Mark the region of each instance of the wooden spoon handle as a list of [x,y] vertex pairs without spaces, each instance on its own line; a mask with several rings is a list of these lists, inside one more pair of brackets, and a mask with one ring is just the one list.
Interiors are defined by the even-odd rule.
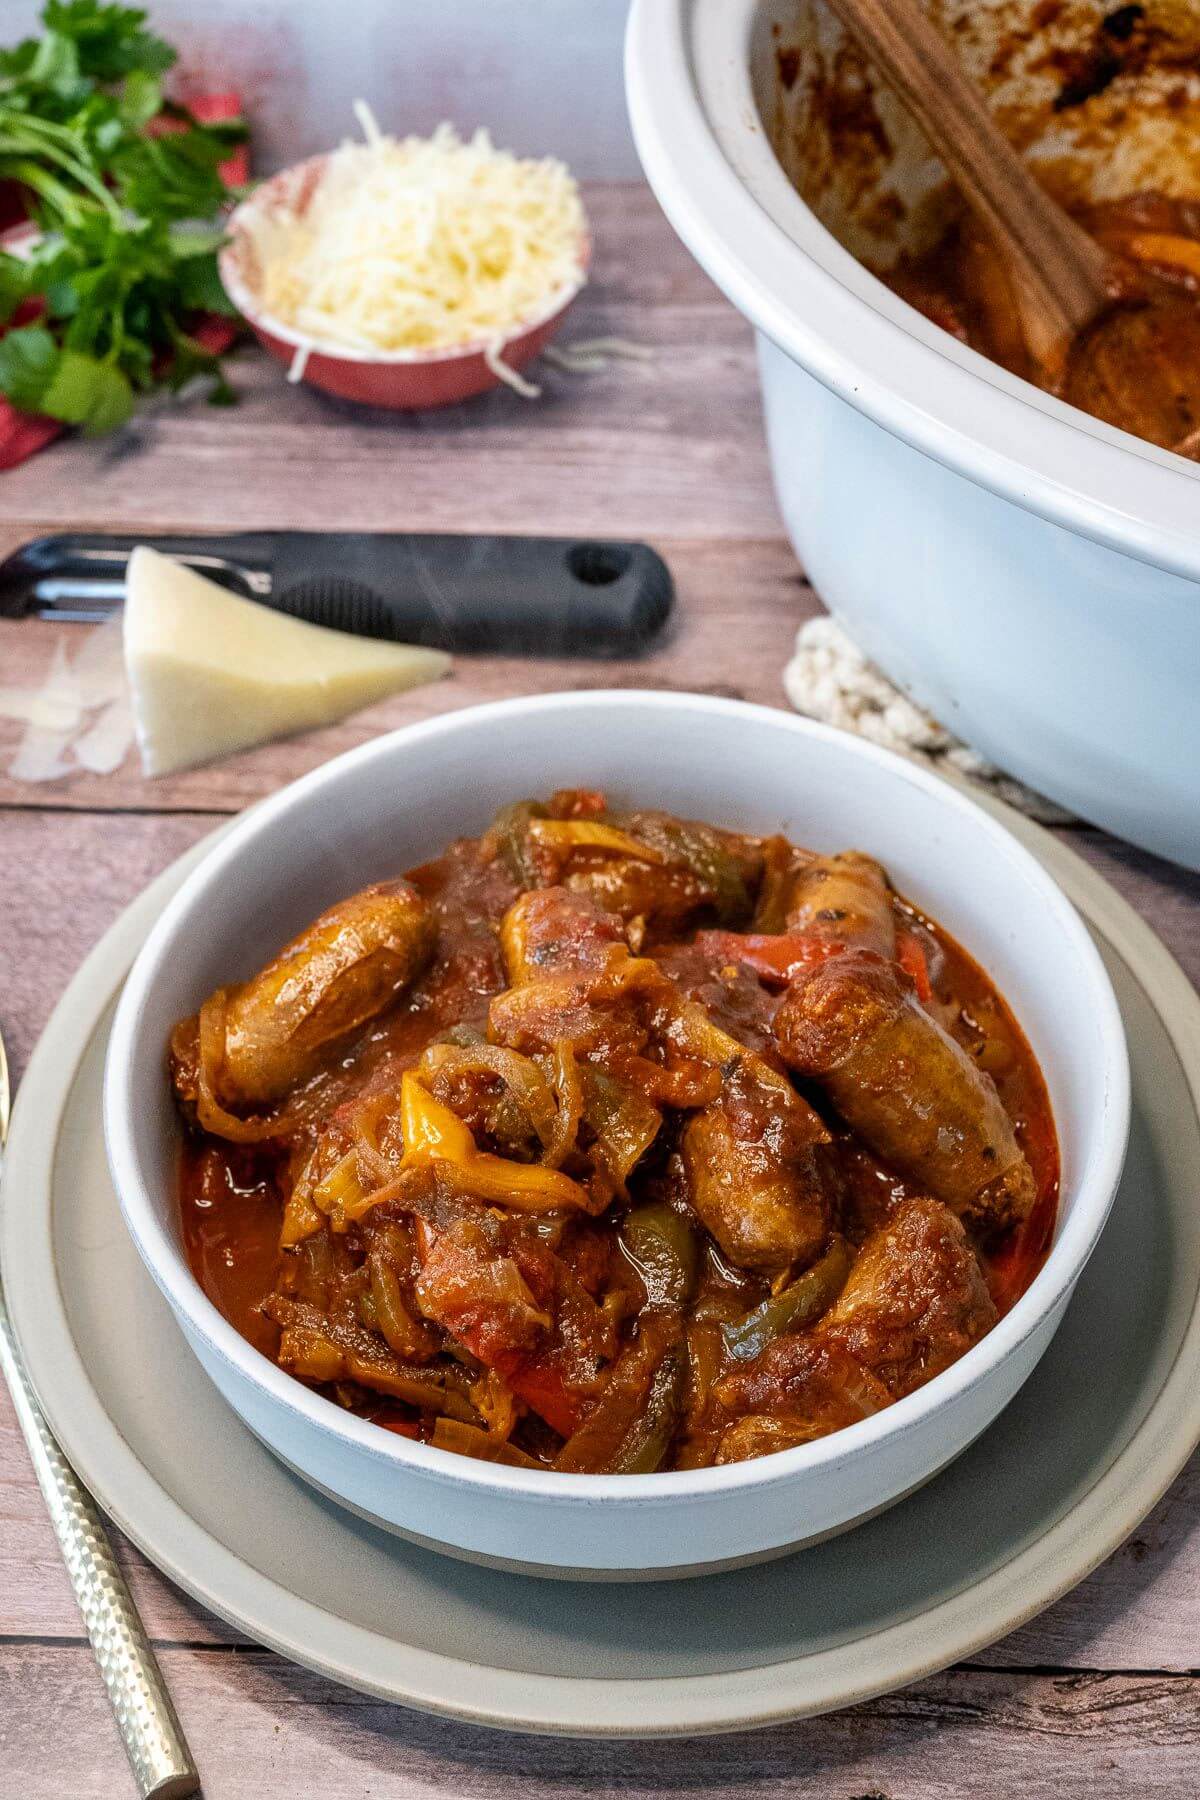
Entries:
[[1008,258],[1031,352],[1044,367],[1055,367],[1074,336],[1106,306],[1111,294],[1112,264],[1097,244],[1047,196],[1003,134],[948,44],[915,0],[827,0],[829,4],[923,128],[967,200]]

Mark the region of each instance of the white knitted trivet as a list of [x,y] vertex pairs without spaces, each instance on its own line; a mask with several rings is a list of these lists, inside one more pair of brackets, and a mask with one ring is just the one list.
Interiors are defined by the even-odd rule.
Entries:
[[1074,816],[1002,771],[953,736],[894,686],[864,655],[857,645],[830,616],[809,620],[798,632],[794,653],[784,672],[784,685],[792,705],[804,715],[864,737],[881,746],[921,761],[933,769],[950,769],[985,788],[1026,815],[1044,824],[1072,823]]

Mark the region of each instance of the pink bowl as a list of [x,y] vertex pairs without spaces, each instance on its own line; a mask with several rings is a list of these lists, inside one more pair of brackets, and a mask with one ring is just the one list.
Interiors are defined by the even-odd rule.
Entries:
[[[499,386],[501,379],[487,361],[485,344],[477,341],[453,348],[417,351],[349,351],[330,342],[302,334],[272,318],[257,304],[262,272],[249,226],[255,214],[304,213],[319,183],[327,157],[323,154],[298,163],[270,178],[234,210],[229,221],[229,241],[220,253],[220,273],[227,292],[265,348],[289,369],[300,349],[309,351],[300,379],[312,386],[345,399],[397,410],[415,410],[454,404]],[[499,350],[506,364],[519,371],[532,361],[551,338],[586,280],[591,244],[586,236],[580,244],[578,274],[551,296],[542,311],[504,340]]]

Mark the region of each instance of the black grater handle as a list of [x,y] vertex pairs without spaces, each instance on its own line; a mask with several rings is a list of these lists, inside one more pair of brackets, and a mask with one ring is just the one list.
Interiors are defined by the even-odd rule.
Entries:
[[161,536],[62,534],[24,544],[0,564],[0,616],[38,612],[62,619],[101,619],[123,600],[126,562],[135,544],[146,543],[249,598],[334,629],[459,651],[594,657],[634,655],[647,646],[666,622],[673,603],[672,576],[661,557],[643,542],[488,535],[332,533],[256,531],[231,535]]
[[663,626],[671,609],[674,587],[665,562],[647,545],[635,542],[452,534],[278,534],[273,558],[271,604],[322,625],[455,651],[550,655],[611,656],[637,654]]

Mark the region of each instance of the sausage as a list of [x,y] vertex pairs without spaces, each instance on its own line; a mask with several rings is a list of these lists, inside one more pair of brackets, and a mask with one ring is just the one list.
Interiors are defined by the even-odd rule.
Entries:
[[510,907],[501,924],[500,941],[510,987],[490,1002],[488,1032],[491,1041],[529,1054],[548,1051],[560,1040],[570,1041],[577,1056],[592,1053],[607,1066],[639,1052],[645,1045],[648,1030],[634,994],[622,991],[623,975],[654,973],[652,965],[631,959],[621,920],[582,895],[558,887],[527,891]]
[[316,1073],[329,1046],[356,1033],[418,975],[434,949],[435,923],[426,903],[406,880],[374,885],[330,908],[293,940],[254,977],[229,993],[226,1006],[224,1055],[219,1082],[222,1098],[230,1104],[256,1106],[272,1103]]
[[656,933],[674,935],[682,931],[686,922],[705,908],[710,898],[706,885],[687,868],[649,863],[631,858],[609,857],[591,868],[573,871],[565,877],[567,887],[632,925],[640,920],[631,937],[652,923]]
[[800,1075],[818,1081],[846,1122],[883,1161],[970,1221],[998,1229],[1027,1217],[1036,1196],[1034,1178],[993,1084],[957,1042],[918,1004],[911,981],[898,966],[863,951],[847,951],[797,975],[774,1020],[775,1041],[786,1064]]
[[832,856],[815,858],[798,873],[788,903],[786,930],[824,941],[865,949],[891,960],[896,954],[896,931],[889,887],[884,870],[874,859],[853,850]]
[[978,1260],[959,1221],[948,1208],[930,1197],[916,1196],[903,1201],[888,1222],[866,1239],[841,1293],[816,1330],[827,1341],[841,1346],[898,1397],[910,1392],[953,1363],[994,1325],[997,1315]]
[[749,1364],[733,1367],[717,1387],[718,1399],[730,1411],[747,1415],[722,1441],[718,1463],[765,1452],[799,1442],[860,1419],[923,1385],[958,1359],[994,1325],[997,1316],[980,1264],[961,1224],[949,1209],[926,1195],[905,1200],[889,1222],[866,1241],[837,1300],[813,1330],[778,1336]]
[[728,1072],[719,1097],[690,1118],[682,1135],[681,1148],[690,1204],[731,1262],[746,1268],[779,1269],[811,1263],[823,1246],[829,1229],[829,1209],[816,1152],[831,1136],[815,1111],[791,1087],[789,1081],[756,1056],[746,1055]]
[[525,891],[506,912],[500,928],[501,949],[510,986],[519,987],[547,976],[603,970],[614,945],[627,947],[621,919],[599,907],[588,897],[559,886]]

